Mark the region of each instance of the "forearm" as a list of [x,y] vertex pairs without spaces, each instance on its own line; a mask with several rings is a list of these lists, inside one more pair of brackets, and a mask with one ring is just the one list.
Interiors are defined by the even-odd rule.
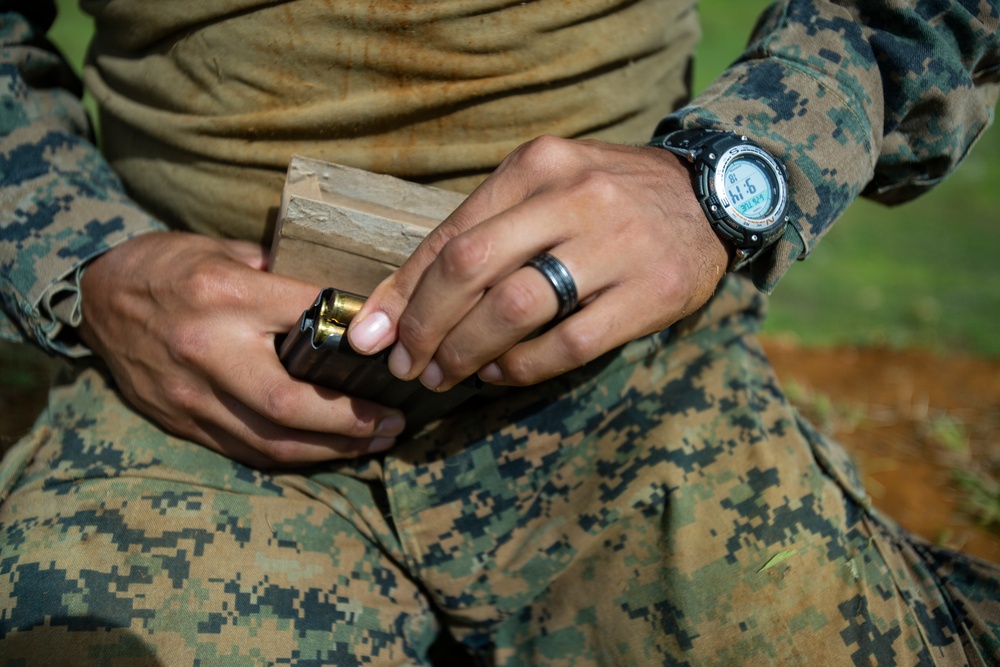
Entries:
[[992,118],[1000,79],[1000,39],[997,35],[998,3],[977,3],[971,12],[958,3],[941,3],[939,8],[900,7],[891,2],[831,3],[814,0],[787,0],[771,7],[742,57],[697,99],[662,122],[658,134],[682,127],[704,126],[737,129],[753,137],[786,163],[789,171],[792,225],[780,241],[750,267],[756,286],[768,292],[795,260],[808,254],[848,205],[861,193],[891,204],[911,198],[933,186],[954,170]]
[[0,196],[0,290],[0,336],[9,339],[33,339],[50,351],[76,355],[86,352],[74,337],[62,335],[79,320],[79,278],[81,269],[91,259],[137,234],[164,228],[128,199],[120,183],[90,140],[87,119],[77,94],[75,77],[58,54],[44,40],[46,13],[36,5],[18,13],[17,3],[6,2],[0,25],[0,102],[4,111],[0,133],[0,162],[3,174]]

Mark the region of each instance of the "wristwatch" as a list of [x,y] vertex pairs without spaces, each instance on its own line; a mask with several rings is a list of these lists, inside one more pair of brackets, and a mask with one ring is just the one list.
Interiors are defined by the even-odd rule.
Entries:
[[762,250],[780,238],[788,221],[787,211],[788,199],[787,172],[785,166],[755,142],[733,131],[706,129],[687,129],[655,137],[648,145],[660,147],[685,158],[691,163],[695,193],[710,223],[717,234],[736,249],[729,270],[734,270],[752,259]]

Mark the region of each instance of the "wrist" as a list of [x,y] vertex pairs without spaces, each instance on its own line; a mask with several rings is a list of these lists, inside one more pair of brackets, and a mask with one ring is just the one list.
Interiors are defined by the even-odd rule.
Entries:
[[692,302],[698,302],[686,311],[689,312],[711,296],[733,260],[735,251],[733,245],[718,234],[708,220],[697,198],[689,164],[682,157],[649,145],[646,149],[654,160],[653,187],[662,195],[661,204],[668,217],[683,223],[687,231],[682,239],[677,239],[677,246],[688,250],[690,259],[685,275],[698,276],[698,287]]
[[734,132],[708,129],[682,130],[654,138],[649,145],[664,149],[676,155],[689,170],[695,196],[701,206],[706,219],[728,248],[730,270],[736,270],[750,262],[762,251],[780,238],[787,224],[788,190],[785,166],[755,142]]

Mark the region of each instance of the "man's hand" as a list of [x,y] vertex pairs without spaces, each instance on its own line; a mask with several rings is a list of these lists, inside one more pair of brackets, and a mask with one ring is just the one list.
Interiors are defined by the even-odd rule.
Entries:
[[275,353],[275,335],[287,333],[318,294],[320,288],[263,272],[267,260],[261,246],[179,233],[155,233],[134,238],[93,261],[84,274],[82,285],[83,307],[82,339],[107,363],[122,392],[134,406],[173,433],[200,442],[232,458],[260,467],[314,463],[388,449],[405,424],[400,412],[290,378]]
[[[377,288],[348,330],[354,348],[373,353],[398,340],[390,355],[390,369],[402,379],[418,378],[429,388],[443,391],[473,373],[492,383],[518,385],[535,383],[573,369],[628,341],[662,329],[705,304],[726,271],[729,252],[710,227],[693,193],[689,170],[673,155],[660,149],[544,137],[519,147],[445,222],[432,232],[407,262]],[[547,251],[563,262],[575,280],[582,308],[536,338],[524,339],[552,319],[558,308],[553,287],[537,269],[523,266],[531,257]]]

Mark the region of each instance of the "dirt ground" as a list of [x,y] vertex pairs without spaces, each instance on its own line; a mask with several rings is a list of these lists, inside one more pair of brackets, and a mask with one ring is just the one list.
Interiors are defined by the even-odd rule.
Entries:
[[922,351],[895,351],[884,349],[809,350],[783,340],[767,340],[764,344],[788,395],[815,424],[844,444],[858,463],[873,503],[903,526],[929,540],[1000,563],[1000,360],[986,360],[964,355],[943,356]]
[[[764,343],[788,395],[816,425],[845,444],[854,455],[876,505],[906,528],[930,540],[1000,563],[1000,360],[985,360],[967,356],[941,356],[926,352],[877,349],[807,350],[788,340],[770,339]],[[26,432],[40,407],[51,364],[32,349],[0,345],[0,363],[3,369],[0,391],[0,451]]]

